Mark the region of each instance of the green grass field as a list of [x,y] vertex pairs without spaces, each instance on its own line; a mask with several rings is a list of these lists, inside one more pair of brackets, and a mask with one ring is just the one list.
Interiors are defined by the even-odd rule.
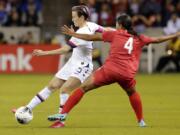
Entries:
[[24,105],[41,89],[46,85],[53,75],[0,75],[0,134],[3,135],[57,135],[127,135],[180,135],[180,74],[168,74],[166,75],[137,75],[137,88],[142,97],[144,108],[145,119],[148,125],[146,128],[141,128],[137,127],[135,116],[131,108],[127,97],[120,87],[116,84],[100,88],[87,94],[80,103],[70,114],[67,120],[66,127],[62,129],[51,129],[47,127],[52,123],[47,121],[47,117],[49,114],[56,113],[59,102],[59,94],[55,93],[44,103],[34,109],[34,119],[29,125],[21,125],[16,122],[13,114],[9,111],[14,107],[18,107]]

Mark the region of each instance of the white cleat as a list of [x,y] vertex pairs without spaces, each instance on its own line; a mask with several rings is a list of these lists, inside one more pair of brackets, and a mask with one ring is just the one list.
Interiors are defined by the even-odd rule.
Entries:
[[141,120],[139,123],[139,127],[147,127],[146,122],[145,124],[144,120]]

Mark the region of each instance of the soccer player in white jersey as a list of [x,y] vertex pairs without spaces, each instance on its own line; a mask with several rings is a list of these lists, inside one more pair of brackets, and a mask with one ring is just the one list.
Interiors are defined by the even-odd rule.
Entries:
[[[84,81],[91,73],[93,69],[92,56],[93,42],[91,41],[87,41],[72,37],[69,41],[68,44],[59,49],[48,51],[38,50],[34,50],[33,53],[34,56],[41,56],[50,55],[65,54],[71,50],[72,48],[73,50],[72,55],[68,61],[64,66],[63,68],[58,71],[54,77],[47,86],[43,89],[26,105],[26,109],[30,109],[32,111],[34,107],[46,100],[53,92],[59,89],[60,89],[60,109],[61,109],[67,100],[71,91],[76,88],[80,86]],[[81,5],[79,6],[74,6],[72,9],[72,20],[75,26],[80,28],[75,32],[82,34],[93,34],[96,32],[102,32],[104,28],[94,23],[90,22],[87,21],[89,16],[89,10],[87,6]],[[58,121],[51,125],[52,128],[62,127],[63,122],[62,124]]]

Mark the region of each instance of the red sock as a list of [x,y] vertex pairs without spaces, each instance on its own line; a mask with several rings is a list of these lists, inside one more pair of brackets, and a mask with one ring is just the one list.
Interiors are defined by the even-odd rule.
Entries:
[[131,105],[132,106],[138,120],[138,122],[143,119],[143,113],[141,100],[140,95],[136,92],[134,93],[130,96],[129,97],[129,98]]
[[65,113],[69,113],[72,108],[80,101],[84,94],[84,93],[81,88],[79,88],[75,90],[68,99],[65,104],[61,113],[64,114]]

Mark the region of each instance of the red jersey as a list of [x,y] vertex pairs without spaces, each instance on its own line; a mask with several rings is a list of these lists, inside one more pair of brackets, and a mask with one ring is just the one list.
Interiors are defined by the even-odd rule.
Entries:
[[140,57],[142,50],[143,46],[148,44],[152,42],[153,40],[152,38],[142,35],[138,36],[134,36],[130,34],[125,30],[119,30],[115,31],[107,31],[103,32],[103,41],[106,42],[110,42],[110,52],[108,57],[105,62],[104,67],[115,72],[120,75],[124,77],[130,78],[134,78],[139,66]]

